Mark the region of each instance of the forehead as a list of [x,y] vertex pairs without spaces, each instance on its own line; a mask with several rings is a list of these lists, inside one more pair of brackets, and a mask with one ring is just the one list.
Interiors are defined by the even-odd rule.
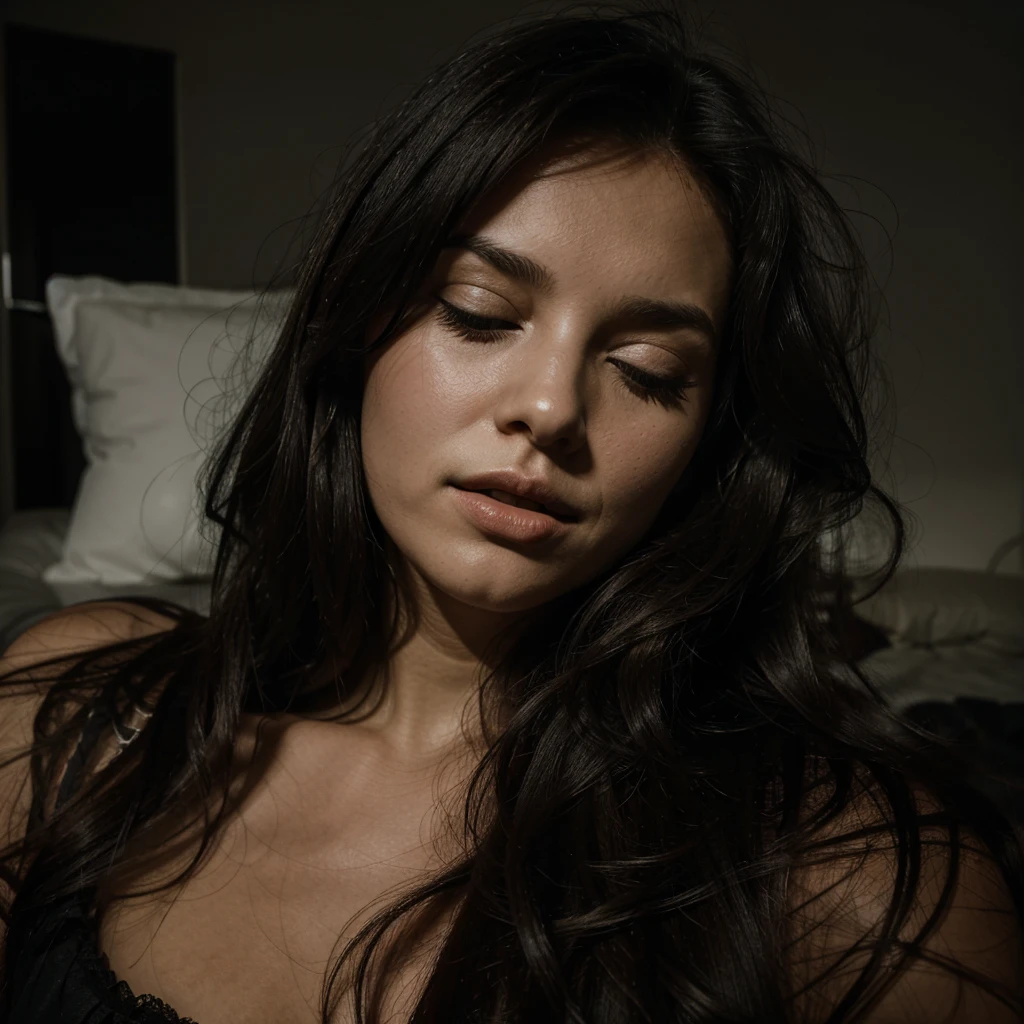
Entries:
[[667,299],[700,300],[721,314],[726,303],[731,265],[730,246],[718,215],[684,162],[671,154],[605,151],[557,157],[523,170],[494,193],[464,223],[464,234],[481,234],[534,258],[550,270],[557,287],[570,290],[637,292]]

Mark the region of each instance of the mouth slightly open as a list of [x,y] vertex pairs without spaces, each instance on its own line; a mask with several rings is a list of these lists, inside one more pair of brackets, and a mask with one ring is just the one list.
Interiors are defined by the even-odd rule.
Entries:
[[460,508],[470,521],[485,534],[519,542],[537,542],[566,534],[576,521],[576,517],[558,514],[543,508],[538,509],[511,504],[512,500],[531,505],[538,504],[508,493],[490,489],[483,491],[467,490],[452,484],[451,489]]

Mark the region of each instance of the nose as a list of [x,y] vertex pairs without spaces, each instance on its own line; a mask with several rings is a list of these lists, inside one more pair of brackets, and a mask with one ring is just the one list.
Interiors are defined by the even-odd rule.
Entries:
[[495,407],[495,424],[502,433],[526,432],[537,447],[555,448],[563,455],[570,454],[584,444],[586,433],[585,401],[582,392],[583,364],[564,348],[557,351],[540,347],[531,349],[525,347],[515,365],[507,370],[508,375]]

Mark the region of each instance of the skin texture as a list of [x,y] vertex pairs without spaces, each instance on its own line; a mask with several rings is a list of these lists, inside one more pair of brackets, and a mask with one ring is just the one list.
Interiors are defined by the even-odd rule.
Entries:
[[[446,822],[460,811],[474,756],[461,711],[473,704],[490,637],[600,572],[639,541],[692,457],[707,417],[714,382],[715,358],[695,331],[644,330],[608,321],[609,310],[627,294],[697,304],[719,328],[728,295],[729,248],[713,214],[681,165],[666,159],[609,159],[583,165],[541,162],[489,198],[460,227],[545,265],[553,280],[547,292],[515,282],[467,251],[445,250],[425,290],[480,315],[509,321],[515,329],[499,341],[480,343],[455,336],[428,309],[367,362],[362,441],[371,500],[386,532],[392,565],[412,585],[414,630],[388,664],[384,703],[370,717],[341,729],[335,722],[244,715],[236,749],[241,801],[195,874],[171,891],[111,901],[98,920],[99,944],[118,978],[203,1023],[315,1021],[324,972],[342,937],[350,940],[387,893],[422,879],[459,855],[462,830]],[[548,478],[584,515],[564,539],[528,549],[484,536],[456,508],[447,480],[500,467]],[[145,893],[183,868],[194,851],[194,832],[175,845],[147,832],[129,853],[157,853],[157,860],[126,858],[107,894]],[[46,622],[34,632],[36,653],[70,642],[81,649],[127,628],[122,610],[107,605],[76,614],[58,629]],[[675,408],[644,400],[624,387],[613,357],[652,373],[685,375],[696,383]],[[404,1020],[421,990],[434,946],[432,938],[400,975],[385,1007],[385,1019]],[[338,1022],[355,1019],[347,1002]]]
[[[720,328],[728,287],[728,249],[719,224],[679,165],[661,158],[561,167],[513,183],[462,227],[544,264],[553,278],[549,291],[518,284],[466,252],[446,251],[426,291],[480,315],[506,320],[516,328],[498,342],[471,342],[449,333],[428,312],[368,364],[362,441],[372,501],[390,539],[394,568],[413,582],[419,624],[390,664],[390,697],[376,717],[349,727],[274,715],[257,745],[255,717],[245,716],[236,752],[241,770],[255,756],[241,804],[212,845],[202,868],[173,892],[115,902],[98,918],[99,944],[116,976],[139,993],[152,993],[203,1023],[316,1021],[324,968],[384,894],[435,871],[451,858],[438,824],[443,795],[458,794],[458,777],[440,778],[431,764],[443,743],[455,736],[456,711],[472,695],[487,638],[606,568],[641,538],[701,441],[712,392],[716,361],[689,332],[639,331],[609,326],[608,310],[627,293],[699,304]],[[788,896],[801,937],[792,950],[794,988],[800,988],[876,927],[889,902],[896,863],[885,845],[850,844],[848,857],[829,864],[793,865]],[[548,477],[584,515],[563,540],[529,549],[481,536],[452,506],[447,480],[496,467]],[[984,856],[965,856],[951,910],[927,947],[1020,993],[1024,951],[1007,889]],[[171,620],[110,603],[66,610],[31,628],[7,651],[0,668],[29,670],[36,659],[171,627]],[[990,997],[922,964],[905,974],[868,1019],[875,1024],[1004,1022],[1019,1019]],[[676,408],[645,401],[620,386],[613,357],[659,374],[683,367],[696,384]],[[195,850],[168,844],[158,830],[135,838],[160,853],[161,863],[112,879],[109,893],[146,892],[182,868]],[[406,1020],[429,972],[432,939],[397,979],[383,1018]],[[838,982],[819,986],[797,1001],[793,1020],[822,1021],[841,999],[859,961],[853,959]],[[922,891],[906,939],[933,908],[941,886],[941,848],[925,843]],[[0,728],[0,747],[26,746],[39,695],[30,692]],[[20,830],[26,812],[24,776],[0,775],[0,803],[14,810],[8,826]],[[858,798],[835,825],[836,836],[876,821],[878,808]],[[347,1005],[336,1019],[346,1024],[355,1018]]]
[[[426,313],[374,354],[366,372],[362,426],[364,465],[371,500],[390,541],[392,564],[410,581],[418,615],[412,637],[393,657],[388,695],[379,713],[365,725],[390,738],[393,754],[425,752],[451,738],[497,630],[596,576],[638,543],[696,451],[708,415],[713,391],[716,343],[694,328],[640,326],[611,317],[614,306],[627,295],[695,304],[705,311],[720,335],[730,284],[730,252],[723,226],[685,166],[674,156],[603,151],[551,158],[522,171],[469,217],[456,233],[480,236],[545,266],[551,279],[549,288],[517,281],[466,249],[445,248],[423,297]],[[583,514],[564,537],[527,545],[486,536],[463,516],[448,481],[483,471],[506,468],[545,478]],[[681,398],[667,405],[630,392],[615,361],[693,382]],[[490,342],[462,338],[438,320],[438,297],[473,314],[506,322],[509,333]]]

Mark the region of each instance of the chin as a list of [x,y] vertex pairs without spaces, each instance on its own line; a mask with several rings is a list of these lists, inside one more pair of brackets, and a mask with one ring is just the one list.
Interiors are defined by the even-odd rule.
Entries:
[[514,615],[532,611],[551,601],[558,594],[549,587],[532,586],[525,584],[517,586],[511,581],[498,580],[493,576],[474,587],[464,578],[447,586],[436,587],[451,599],[481,612]]
[[414,564],[416,573],[441,600],[445,598],[475,610],[497,614],[517,614],[532,611],[570,589],[549,578],[542,578],[545,567],[526,561],[514,553],[502,551],[503,557],[480,558],[463,561],[454,556],[442,565],[432,564],[432,558]]

